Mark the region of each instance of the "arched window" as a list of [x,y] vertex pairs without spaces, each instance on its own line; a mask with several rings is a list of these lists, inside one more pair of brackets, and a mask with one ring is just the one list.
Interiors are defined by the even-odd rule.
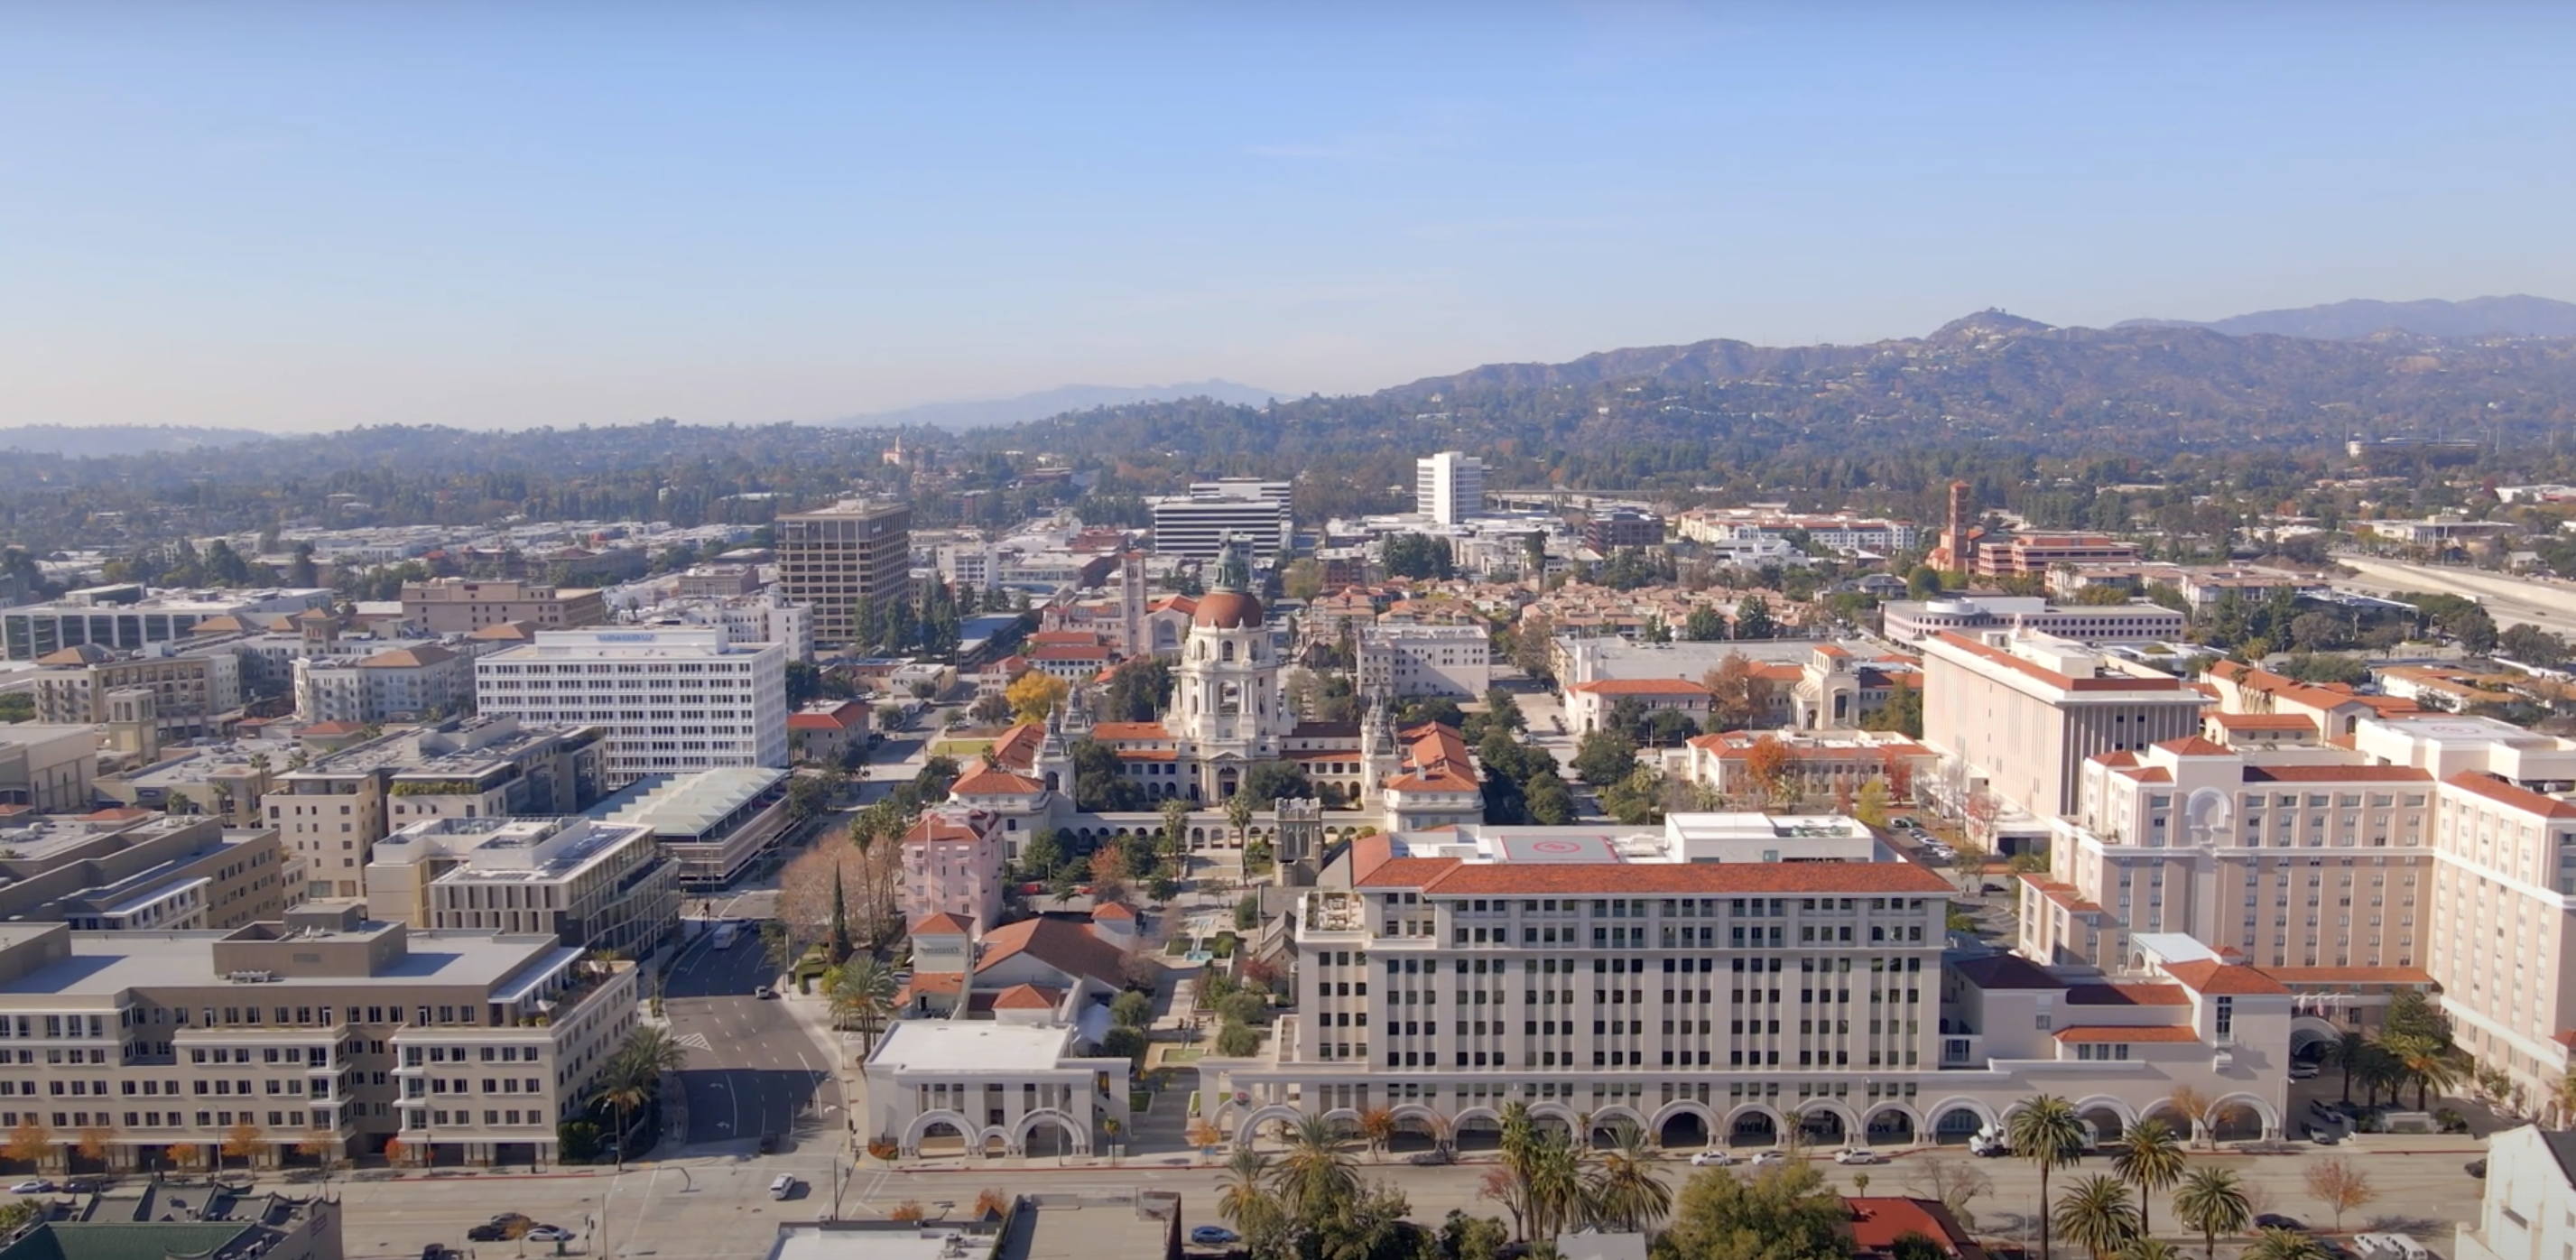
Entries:
[[1240,684],[1229,682],[1222,685],[1219,692],[1217,713],[1221,716],[1234,716],[1239,714],[1242,695]]
[[1220,657],[1221,661],[1229,663],[1235,661],[1236,657],[1235,643],[1228,641],[1221,645]]

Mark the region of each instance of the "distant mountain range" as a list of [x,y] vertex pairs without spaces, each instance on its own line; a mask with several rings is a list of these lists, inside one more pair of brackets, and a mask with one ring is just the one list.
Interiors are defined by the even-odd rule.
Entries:
[[238,445],[269,439],[272,435],[250,430],[168,426],[109,425],[97,426],[32,425],[0,428],[0,450],[78,458],[180,452]]
[[2267,334],[2325,340],[2359,340],[2392,330],[2428,337],[2455,338],[2501,335],[2532,337],[2576,337],[2576,304],[2526,295],[2475,298],[2457,302],[2433,299],[2403,302],[2357,299],[2310,307],[2255,312],[2215,321],[2129,320],[2116,327],[2153,326],[2205,328],[2233,336]]
[[1130,387],[1073,385],[1001,399],[938,402],[849,417],[827,423],[839,427],[935,427],[954,431],[1012,425],[1062,414],[1101,408],[1202,397],[1226,404],[1261,406],[1283,394],[1216,378],[1200,382]]

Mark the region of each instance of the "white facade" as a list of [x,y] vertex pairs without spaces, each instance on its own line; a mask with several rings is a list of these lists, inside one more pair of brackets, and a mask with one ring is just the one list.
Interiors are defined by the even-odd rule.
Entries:
[[1361,633],[1358,644],[1359,691],[1365,695],[1417,696],[1445,696],[1473,700],[1482,697],[1491,684],[1490,639],[1486,632],[1478,626],[1379,626]]
[[361,724],[417,720],[430,713],[454,714],[471,708],[473,697],[473,658],[445,648],[427,645],[381,652],[360,658],[302,658],[292,662],[297,720],[306,723],[343,722]]
[[1952,596],[1930,601],[1890,601],[1882,606],[1886,637],[1900,643],[1911,643],[1945,631],[1971,636],[1992,630],[2045,635],[2085,644],[2148,643],[2181,639],[2188,621],[2182,612],[2145,602],[2109,605],[2050,605],[2043,598],[2016,596]]
[[[1057,1153],[1090,1154],[1102,1119],[1127,1119],[1129,1060],[1082,1056],[1084,1037],[1054,1009],[1034,1005],[1025,1012],[1003,1008],[990,1020],[912,1019],[894,1021],[865,1065],[867,1110],[865,1137],[892,1139],[906,1156],[918,1154],[924,1140],[948,1136],[978,1156],[997,1138],[1012,1157],[1026,1153],[1033,1137],[1056,1144]],[[1027,987],[1003,995],[1034,993]]]
[[1416,513],[1443,525],[1456,525],[1480,513],[1483,508],[1485,467],[1482,459],[1455,451],[1445,451],[1417,460]]
[[[2527,1125],[2495,1135],[2489,1142],[2482,1200],[2476,1220],[2457,1227],[2452,1254],[2455,1260],[2560,1260],[2576,1252],[2576,1132],[2546,1130],[2536,1125]],[[2382,1255],[2372,1260],[2403,1260]]]
[[791,660],[811,662],[815,652],[813,609],[787,601],[774,592],[726,598],[682,599],[647,609],[635,620],[645,625],[722,626],[733,644],[776,643],[788,648]]
[[485,657],[477,663],[477,700],[485,714],[514,716],[531,723],[588,723],[608,730],[608,779],[620,786],[646,774],[677,773],[725,767],[785,767],[789,758],[784,670],[789,650],[781,644],[733,645],[723,628],[540,631],[534,644]]
[[1287,502],[1260,494],[1256,491],[1238,496],[1223,495],[1157,498],[1150,501],[1155,554],[1214,560],[1229,539],[1245,549],[1253,559],[1266,563],[1276,559],[1292,540],[1291,510]]
[[1846,820],[1676,814],[1660,834],[1605,835],[1593,828],[1482,828],[1356,840],[1346,861],[1349,887],[1309,890],[1296,917],[1299,1001],[1256,1057],[1200,1060],[1201,1097],[1219,1100],[1213,1120],[1242,1140],[1271,1120],[1382,1107],[1438,1135],[1494,1120],[1507,1102],[1524,1101],[1544,1120],[1632,1121],[1669,1147],[1770,1143],[1803,1118],[1813,1141],[1908,1143],[1963,1139],[2036,1092],[2067,1096],[2093,1124],[2110,1130],[2163,1111],[2183,1086],[2215,1104],[2195,1122],[2277,1133],[2287,1086],[2290,991],[2257,970],[2193,954],[2164,961],[2137,992],[2053,974],[2007,955],[1945,969],[1944,925],[1952,889],[1939,874],[1891,856]]

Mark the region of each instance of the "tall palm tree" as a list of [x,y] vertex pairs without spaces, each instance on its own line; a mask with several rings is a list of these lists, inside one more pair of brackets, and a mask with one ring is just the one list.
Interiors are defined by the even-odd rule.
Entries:
[[855,955],[841,965],[829,989],[835,1015],[856,1023],[863,1036],[863,1054],[872,1053],[874,1039],[891,1013],[898,988],[893,970],[874,956]]
[[645,1025],[634,1030],[604,1066],[594,1097],[615,1109],[619,1115],[616,1156],[618,1169],[622,1171],[623,1146],[631,1131],[632,1113],[657,1097],[662,1074],[684,1070],[688,1053],[664,1028]]
[[2153,1194],[2171,1188],[2186,1171],[2186,1158],[2180,1144],[2168,1126],[2159,1120],[2147,1119],[2130,1126],[2115,1143],[2110,1165],[2114,1174],[2138,1188],[2139,1234],[2150,1233],[2149,1203]]
[[2118,1253],[2117,1260],[2185,1260],[2184,1254],[2169,1242],[2149,1236],[2142,1232],[2129,1240]]
[[1629,1233],[1654,1230],[1670,1212],[1674,1194],[1656,1173],[1644,1131],[1634,1124],[1620,1121],[1611,1128],[1612,1139],[1588,1185],[1588,1197],[1603,1221]]
[[1332,1124],[1316,1113],[1307,1113],[1289,1127],[1287,1152],[1278,1160],[1272,1187],[1283,1211],[1293,1220],[1316,1221],[1337,1208],[1358,1187],[1358,1177],[1344,1153],[1344,1140]]
[[1538,1239],[1548,1240],[1581,1226],[1587,1216],[1586,1186],[1580,1154],[1569,1139],[1551,1130],[1538,1139],[1527,1162],[1524,1192],[1528,1207],[1530,1232]]
[[1267,1186],[1272,1170],[1272,1162],[1266,1154],[1246,1146],[1233,1152],[1223,1167],[1217,1203],[1219,1216],[1242,1231],[1244,1218],[1269,1201]]
[[2056,1205],[2049,1221],[2057,1233],[2086,1247],[2093,1260],[2105,1260],[2140,1232],[2138,1218],[2128,1185],[2114,1176],[2094,1175],[2080,1179]]
[[2040,1260],[2051,1260],[2051,1224],[2048,1212],[2050,1174],[2056,1168],[2076,1164],[2089,1134],[2084,1123],[2065,1097],[2040,1095],[2028,1099],[2006,1119],[2007,1140],[2015,1153],[2037,1165],[2040,1179]]
[[2328,1260],[2329,1254],[2319,1240],[2305,1232],[2282,1228],[2266,1228],[2257,1231],[2254,1241],[2241,1253],[2242,1260]]
[[2253,1214],[2251,1204],[2237,1175],[2225,1169],[2203,1167],[2191,1170],[2183,1179],[2174,1197],[2175,1213],[2185,1225],[2203,1234],[2206,1260],[2213,1260],[2216,1235],[2237,1233],[2249,1226]]
[[2365,1064],[2370,1044],[2367,1035],[2357,1030],[2349,1030],[2342,1033],[2333,1041],[2326,1043],[2323,1056],[2325,1061],[2339,1068],[2342,1080],[2341,1101],[2348,1103],[2352,1101],[2352,1089],[2356,1072]]

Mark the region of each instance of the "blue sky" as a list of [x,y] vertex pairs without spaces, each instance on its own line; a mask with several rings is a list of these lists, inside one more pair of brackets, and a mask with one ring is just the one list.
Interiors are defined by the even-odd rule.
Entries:
[[2348,297],[2576,296],[2576,81],[2566,73],[2576,6],[2208,4],[1202,4],[140,3],[20,1],[0,8],[0,423],[185,423],[284,430],[395,422],[476,426],[825,418],[922,401],[1219,376],[1287,391],[1360,391],[1483,363],[1720,337],[1780,344],[1911,336],[1990,304],[2058,324],[2227,314]]

